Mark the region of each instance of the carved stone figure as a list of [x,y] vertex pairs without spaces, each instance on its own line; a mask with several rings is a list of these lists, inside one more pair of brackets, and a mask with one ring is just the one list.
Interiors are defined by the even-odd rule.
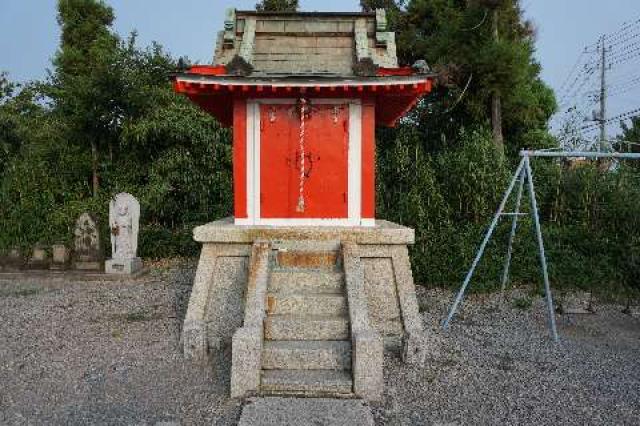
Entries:
[[139,225],[140,209],[140,204],[131,194],[125,193],[119,193],[110,201],[109,218],[110,232],[111,236],[112,258],[106,262],[105,269],[107,273],[118,274],[131,274],[136,272],[142,268],[142,264],[141,259],[136,256]]
[[78,218],[74,232],[74,258],[73,265],[74,269],[92,271],[98,271],[102,269],[102,261],[103,257],[100,242],[98,223],[96,219],[90,214],[85,212]]

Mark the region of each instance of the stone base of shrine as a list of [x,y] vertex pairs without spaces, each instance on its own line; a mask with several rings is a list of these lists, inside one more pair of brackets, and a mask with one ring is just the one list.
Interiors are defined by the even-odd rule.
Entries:
[[108,259],[105,263],[105,273],[110,274],[125,274],[129,275],[134,274],[139,271],[143,269],[143,264],[141,259],[136,257],[137,258],[123,259]]
[[[196,361],[205,361],[211,352],[221,351],[230,346],[237,330],[247,328],[247,318],[260,317],[258,328],[262,329],[262,319],[272,306],[261,300],[255,305],[257,274],[262,273],[267,284],[266,294],[274,291],[272,279],[273,271],[281,276],[285,267],[297,271],[315,267],[314,263],[333,258],[337,269],[344,266],[344,296],[348,301],[346,316],[351,325],[345,337],[354,336],[361,323],[368,330],[381,337],[387,349],[400,349],[407,362],[420,362],[424,357],[424,334],[415,292],[407,246],[414,243],[414,230],[390,222],[379,220],[374,227],[287,227],[234,225],[230,217],[195,228],[194,239],[203,244],[182,333],[185,358]],[[270,266],[259,271],[255,247],[266,247]],[[289,340],[322,340],[321,338],[305,337],[310,330],[282,330],[292,336]],[[323,282],[309,283],[302,280],[293,282],[294,288],[323,287]],[[271,332],[264,321],[265,329],[256,334],[257,344],[261,348],[266,335]],[[258,306],[257,312],[250,312],[251,306]],[[308,306],[322,314],[322,308]],[[323,252],[331,253],[323,257],[316,254]],[[236,348],[234,342],[234,365],[236,361]],[[361,304],[355,300],[359,291]],[[258,293],[260,298],[268,299],[266,295]]]

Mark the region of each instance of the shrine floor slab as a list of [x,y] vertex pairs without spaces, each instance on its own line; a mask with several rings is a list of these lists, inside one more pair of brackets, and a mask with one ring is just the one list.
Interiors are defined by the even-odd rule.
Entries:
[[343,400],[320,398],[290,398],[268,397],[266,398],[258,398],[248,403],[243,409],[239,422],[239,426],[279,426],[283,425],[294,426],[306,426],[310,425],[323,426],[374,426],[373,416],[368,406],[360,400]]

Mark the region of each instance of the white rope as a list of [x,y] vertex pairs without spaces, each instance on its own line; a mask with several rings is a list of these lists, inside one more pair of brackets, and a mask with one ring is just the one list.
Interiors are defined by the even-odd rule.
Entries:
[[300,136],[299,140],[300,158],[300,170],[299,191],[299,195],[297,207],[296,211],[302,213],[305,209],[304,191],[305,169],[305,148],[304,144],[305,136],[305,125],[306,101],[303,97],[300,101]]

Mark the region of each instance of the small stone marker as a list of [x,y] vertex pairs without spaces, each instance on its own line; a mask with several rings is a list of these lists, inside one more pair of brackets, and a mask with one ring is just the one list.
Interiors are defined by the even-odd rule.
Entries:
[[136,256],[139,226],[140,208],[140,204],[131,194],[125,193],[119,193],[110,201],[109,218],[112,252],[112,259],[107,260],[105,264],[105,272],[111,274],[132,274],[142,269],[142,260]]
[[70,257],[70,250],[63,244],[53,244],[52,247],[52,261],[49,269],[60,270],[67,269],[69,263]]
[[5,256],[0,256],[0,262],[3,266],[3,270],[8,271],[15,271],[21,269],[23,265],[23,259],[19,248],[13,246]]
[[290,398],[268,397],[266,398],[259,398],[244,407],[239,422],[239,426],[277,426],[281,425],[296,426],[318,425],[329,426],[374,426],[374,421],[370,409],[362,400],[350,399],[302,398]]
[[98,271],[102,269],[102,255],[97,220],[91,215],[85,212],[78,218],[74,232],[75,241],[74,260],[73,265],[75,269],[90,271]]
[[46,251],[44,247],[38,244],[36,244],[33,249],[31,257],[28,262],[27,265],[29,269],[44,269],[48,268],[48,256]]
[[12,247],[6,255],[0,257],[0,261],[3,265],[3,269],[6,271],[15,271],[22,268],[22,264],[23,260],[18,247]]

